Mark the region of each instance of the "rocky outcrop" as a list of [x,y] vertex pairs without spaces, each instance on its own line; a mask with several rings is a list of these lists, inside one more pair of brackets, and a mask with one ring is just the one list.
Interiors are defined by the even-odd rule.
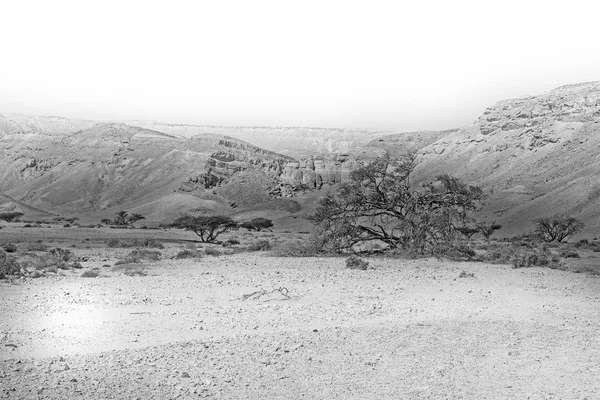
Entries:
[[586,123],[600,118],[600,81],[560,87],[543,95],[501,101],[494,106],[486,110],[476,123],[482,135],[493,135],[508,131],[523,130],[524,134],[531,134],[531,147],[539,147],[549,143],[556,143],[560,138],[553,137],[549,126],[557,122],[571,123],[575,122]]
[[332,185],[347,181],[352,170],[356,169],[358,163],[355,158],[347,154],[339,154],[331,158],[317,157],[287,163],[279,179],[281,183],[293,186],[302,186],[319,189],[324,185]]

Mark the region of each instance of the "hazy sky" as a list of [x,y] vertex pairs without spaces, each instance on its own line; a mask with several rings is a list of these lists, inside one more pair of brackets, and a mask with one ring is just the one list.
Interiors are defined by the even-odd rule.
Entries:
[[444,0],[440,1],[263,1],[257,0],[235,1],[45,1],[7,0],[0,5],[0,111],[99,119],[145,119],[196,124],[355,127],[401,130],[443,129],[471,124],[487,107],[502,99],[545,92],[563,84],[600,80],[600,31],[597,22],[599,8],[594,1],[485,1]]

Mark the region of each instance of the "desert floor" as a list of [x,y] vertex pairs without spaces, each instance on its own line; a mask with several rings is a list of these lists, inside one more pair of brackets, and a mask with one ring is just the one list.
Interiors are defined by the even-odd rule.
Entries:
[[[103,267],[99,278],[81,278],[81,270],[44,278],[0,282],[0,398],[21,399],[182,399],[207,397],[229,399],[600,399],[600,280],[597,276],[540,268],[514,269],[510,266],[439,261],[434,259],[411,260],[372,258],[367,271],[345,269],[344,258],[277,258],[258,252],[185,260],[166,259],[144,264],[146,276],[127,276],[119,269]],[[84,268],[111,264],[112,249],[90,247],[73,250],[86,257]],[[458,277],[463,270],[473,277]]]

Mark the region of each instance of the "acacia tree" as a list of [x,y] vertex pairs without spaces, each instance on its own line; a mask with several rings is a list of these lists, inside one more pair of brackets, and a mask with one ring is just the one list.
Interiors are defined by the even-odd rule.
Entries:
[[142,215],[137,213],[133,213],[129,216],[127,211],[120,211],[115,214],[115,216],[112,221],[105,219],[102,220],[103,223],[110,222],[115,225],[122,226],[131,225],[137,221],[146,218]]
[[497,230],[501,229],[502,225],[494,223],[496,222],[494,221],[491,222],[483,221],[478,223],[477,222],[476,226],[478,230],[484,237],[488,243],[490,242],[490,238],[493,233]]
[[240,227],[248,230],[248,231],[252,231],[253,230],[259,232],[263,230],[263,229],[267,229],[269,230],[273,227],[273,223],[272,220],[264,218],[255,218],[251,220],[244,222],[240,225]]
[[230,217],[220,215],[208,216],[192,216],[187,214],[183,214],[174,221],[170,226],[192,231],[200,237],[201,242],[214,242],[219,235],[227,231],[237,229],[238,227],[237,223]]
[[561,243],[566,237],[579,232],[585,227],[584,223],[574,217],[570,217],[558,215],[555,215],[551,217],[541,218],[534,220],[535,226],[535,233],[546,242],[551,242],[555,240]]
[[2,212],[4,213],[0,213],[0,219],[5,221],[8,222],[13,222],[11,221],[16,220],[20,217],[24,215],[23,213],[19,212]]
[[369,164],[350,173],[350,181],[343,184],[335,191],[322,198],[312,219],[317,232],[326,239],[329,250],[337,251],[352,250],[353,246],[370,241],[382,241],[392,249],[400,248],[421,254],[434,253],[441,247],[448,246],[454,240],[457,227],[464,226],[470,212],[476,209],[479,201],[484,197],[481,188],[467,185],[458,179],[447,175],[439,175],[431,182],[420,185],[412,185],[410,176],[416,166],[414,154],[394,159],[390,154],[385,154]]

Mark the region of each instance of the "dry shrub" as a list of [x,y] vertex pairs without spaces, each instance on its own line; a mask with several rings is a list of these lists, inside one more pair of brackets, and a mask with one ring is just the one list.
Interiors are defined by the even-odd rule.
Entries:
[[16,245],[12,244],[13,243],[8,243],[3,246],[4,251],[8,253],[12,253],[17,252],[17,248]]
[[217,257],[222,255],[222,253],[220,250],[213,248],[206,248],[205,250],[205,254]]
[[16,259],[12,256],[6,253],[2,250],[0,250],[0,279],[4,279],[11,275],[15,275],[20,273],[20,266]]
[[142,247],[151,248],[164,249],[164,245],[161,242],[154,239],[137,239],[127,240],[111,239],[106,242],[107,247],[116,248],[123,248]]
[[272,246],[270,242],[268,240],[264,239],[257,240],[259,241],[254,242],[247,247],[248,251],[267,251],[271,250]]
[[178,254],[174,257],[177,259],[202,258],[202,254],[196,250],[190,250],[186,249],[176,253]]
[[359,257],[355,255],[354,255],[345,260],[345,264],[346,262],[346,267],[350,269],[367,270],[368,266],[369,266],[369,262],[364,260]]
[[114,265],[119,265],[135,263],[140,263],[144,261],[157,261],[161,259],[162,255],[160,251],[156,250],[136,249],[131,252],[122,260],[117,261]]
[[97,270],[87,270],[81,274],[81,277],[88,278],[95,278],[99,276],[100,274],[101,273]]
[[35,242],[37,243],[31,243],[27,245],[27,251],[46,251],[48,248],[47,244]]
[[513,267],[516,268],[541,267],[546,267],[556,269],[560,268],[559,257],[553,256],[546,248],[542,247],[528,250],[515,256],[512,261]]
[[577,252],[570,250],[563,250],[560,254],[561,257],[566,258],[580,258],[580,256]]

